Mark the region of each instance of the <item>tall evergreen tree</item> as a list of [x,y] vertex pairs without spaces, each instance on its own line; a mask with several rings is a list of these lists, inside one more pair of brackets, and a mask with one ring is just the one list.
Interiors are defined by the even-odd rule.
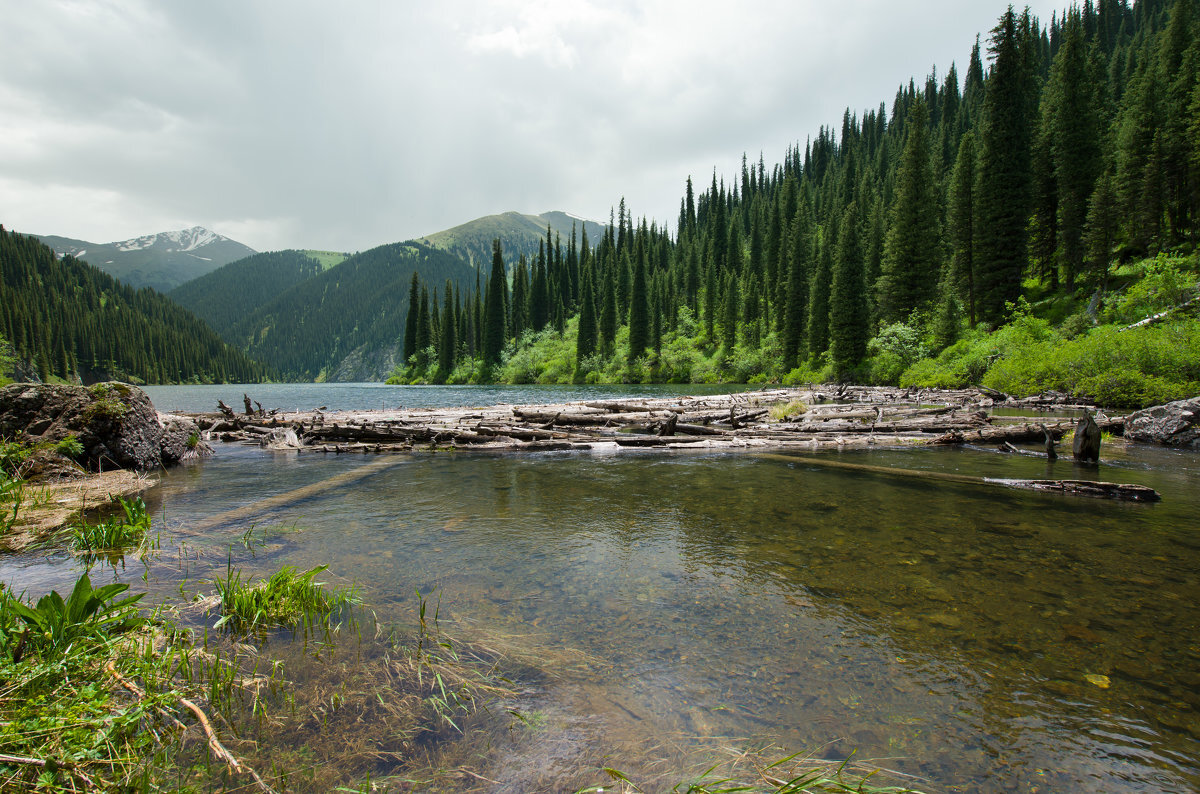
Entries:
[[420,310],[419,305],[419,278],[417,273],[414,269],[411,280],[403,346],[403,361],[407,362],[417,350],[417,324]]
[[453,298],[454,286],[452,281],[448,279],[445,286],[444,303],[441,318],[441,332],[438,347],[438,379],[444,381],[454,369],[457,349],[457,341],[455,309]]
[[598,329],[591,269],[587,267],[582,274],[582,289],[581,294],[576,353],[577,369],[582,367],[584,361],[595,354],[597,347],[597,335]]
[[977,306],[980,317],[989,323],[998,323],[1003,319],[1006,303],[1019,297],[1027,252],[1027,223],[1030,213],[1031,174],[1032,108],[1037,106],[1035,76],[1031,67],[1031,33],[1028,13],[1018,17],[1010,7],[993,30],[990,50],[995,59],[987,82],[978,154],[978,168],[975,201],[976,214],[974,259],[978,292]]
[[483,340],[482,349],[484,367],[490,371],[499,365],[506,337],[506,327],[505,306],[507,302],[507,288],[506,271],[500,241],[497,237],[493,243],[493,256],[491,272],[487,285],[487,295],[484,308]]
[[950,182],[947,226],[951,254],[950,271],[952,282],[963,299],[971,326],[977,322],[974,256],[974,228],[975,218],[974,195],[976,167],[976,151],[973,133],[968,132],[961,139]]
[[645,262],[640,252],[635,258],[633,270],[628,320],[629,326],[629,345],[628,360],[631,365],[637,359],[643,356],[650,342],[649,311]]
[[809,292],[808,331],[808,344],[810,353],[814,358],[827,350],[829,343],[829,301],[832,273],[830,246],[824,241],[818,241],[816,245],[815,260],[816,264],[811,277]]
[[[895,196],[885,243],[877,302],[880,318],[885,321],[901,320],[915,309],[927,306],[934,299],[939,274],[941,253],[937,187],[932,165],[928,131],[928,109],[921,98],[914,101],[908,114],[906,128],[907,138],[899,166]],[[857,238],[860,233],[856,226],[850,232]]]
[[829,315],[830,356],[836,376],[840,379],[848,378],[866,357],[870,328],[869,308],[866,296],[864,258],[861,244],[860,223],[856,204],[852,201],[843,214],[839,231],[837,256],[830,289]]

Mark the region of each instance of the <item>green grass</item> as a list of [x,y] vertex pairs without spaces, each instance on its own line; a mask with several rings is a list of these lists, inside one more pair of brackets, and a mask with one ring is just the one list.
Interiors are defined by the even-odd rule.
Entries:
[[326,570],[328,566],[322,565],[303,572],[292,566],[285,566],[268,578],[256,581],[251,578],[244,578],[241,571],[228,566],[225,577],[214,579],[221,616],[213,628],[227,626],[240,631],[277,627],[294,627],[313,617],[326,618],[338,608],[360,602],[355,588],[335,588],[326,590],[323,583],[313,581],[316,575]]
[[343,262],[348,256],[348,254],[341,252],[311,249],[303,249],[302,253],[317,261],[321,266],[323,270],[327,270]]
[[121,513],[107,518],[97,523],[88,523],[81,520],[68,527],[71,548],[76,551],[90,553],[105,551],[117,551],[142,545],[151,527],[151,521],[144,502],[139,496],[130,501],[118,496],[111,501],[121,508]]

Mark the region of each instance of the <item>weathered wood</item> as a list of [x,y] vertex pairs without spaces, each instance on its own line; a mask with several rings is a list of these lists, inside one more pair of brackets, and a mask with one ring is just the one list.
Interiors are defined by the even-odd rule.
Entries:
[[808,456],[795,456],[776,453],[761,453],[760,457],[797,464],[845,470],[903,478],[920,479],[974,485],[997,486],[1042,492],[1105,498],[1127,501],[1146,502],[1157,501],[1161,498],[1157,492],[1144,486],[1128,484],[1074,480],[1043,480],[984,478],[950,473],[858,464],[851,463],[830,458],[816,458]]
[[1089,463],[1098,463],[1100,456],[1101,438],[1102,434],[1100,428],[1090,413],[1084,415],[1077,423],[1072,447],[1074,460]]

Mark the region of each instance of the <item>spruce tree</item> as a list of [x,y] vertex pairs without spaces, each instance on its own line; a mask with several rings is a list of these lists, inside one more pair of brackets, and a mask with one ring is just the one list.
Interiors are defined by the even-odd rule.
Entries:
[[962,137],[951,176],[947,217],[947,229],[951,256],[950,263],[951,282],[962,297],[967,308],[969,321],[972,328],[977,320],[974,259],[974,227],[975,219],[974,196],[976,164],[976,151],[973,133],[969,132]]
[[411,280],[403,346],[403,361],[407,362],[417,350],[417,326],[419,311],[419,279],[417,273],[414,269]]
[[1062,276],[1068,288],[1073,288],[1075,276],[1084,266],[1085,251],[1083,240],[1088,203],[1101,170],[1102,161],[1099,99],[1097,93],[1098,75],[1093,73],[1080,15],[1074,10],[1068,13],[1061,45],[1054,59],[1050,79],[1042,103],[1050,111],[1042,116],[1049,119],[1053,173],[1057,189],[1057,216]]
[[644,256],[636,255],[633,269],[628,320],[629,328],[629,342],[628,361],[630,365],[644,355],[650,340],[648,296]]
[[808,345],[811,356],[815,357],[826,351],[829,344],[829,303],[832,269],[830,247],[825,241],[818,241],[816,245],[815,260],[816,264],[811,277],[809,291],[808,332]]
[[591,269],[586,267],[582,275],[582,290],[581,294],[576,353],[576,366],[577,370],[582,368],[584,361],[595,354],[597,346],[597,321]]
[[1027,223],[1030,213],[1031,174],[1032,110],[1036,102],[1036,86],[1030,63],[1030,26],[1028,14],[1018,17],[1010,7],[992,33],[991,53],[996,57],[986,85],[979,150],[975,205],[976,210],[974,263],[977,276],[977,308],[980,318],[987,322],[998,324],[1004,316],[1006,302],[1013,301],[1020,295],[1021,281],[1027,254]]
[[441,319],[441,332],[438,347],[439,380],[444,381],[454,369],[457,347],[457,340],[455,316],[453,297],[453,282],[447,279],[445,287],[444,304]]
[[[937,188],[932,166],[928,129],[928,108],[919,97],[912,104],[906,123],[907,139],[900,162],[893,204],[883,252],[882,270],[877,286],[877,305],[881,321],[890,322],[906,318],[913,310],[928,306],[935,296],[940,268],[940,236]],[[859,232],[856,226],[851,232],[857,237]]]
[[600,281],[601,293],[599,300],[600,308],[599,334],[601,346],[601,350],[606,356],[611,354],[616,335],[618,329],[615,288],[613,276],[613,267],[606,268],[604,278]]
[[721,342],[726,355],[731,355],[735,346],[739,313],[739,301],[737,277],[731,268],[725,279],[723,302],[723,314]]
[[849,378],[866,357],[868,340],[870,336],[868,303],[866,296],[864,258],[862,250],[859,217],[856,203],[852,201],[843,214],[839,234],[837,255],[830,288],[829,307],[829,320],[830,356],[836,377],[840,380]]
[[506,337],[506,322],[505,311],[507,300],[507,281],[500,240],[498,238],[493,241],[493,258],[491,272],[487,285],[487,295],[484,308],[484,314],[482,349],[484,367],[489,372],[499,365]]

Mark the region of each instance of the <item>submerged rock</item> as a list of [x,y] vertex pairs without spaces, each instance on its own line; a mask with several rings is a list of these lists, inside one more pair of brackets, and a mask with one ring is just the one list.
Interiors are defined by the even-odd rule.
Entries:
[[[72,457],[90,471],[119,468],[145,471],[176,462],[182,457],[180,447],[186,448],[195,425],[188,420],[172,423],[167,433],[150,399],[141,389],[124,383],[110,382],[87,387],[67,385],[16,383],[0,388],[0,437],[20,440],[35,445],[53,445],[73,436],[82,449]],[[164,436],[170,449],[164,450]]]
[[1191,399],[1172,402],[1133,413],[1125,420],[1125,438],[1134,441],[1187,449],[1200,450],[1200,396]]

